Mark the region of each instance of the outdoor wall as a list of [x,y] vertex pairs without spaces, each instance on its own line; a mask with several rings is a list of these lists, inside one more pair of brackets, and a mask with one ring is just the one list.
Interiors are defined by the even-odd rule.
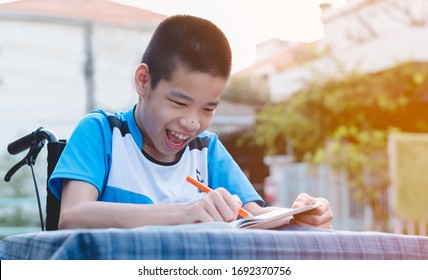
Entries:
[[147,46],[152,34],[152,28],[147,25],[147,30],[134,28],[125,28],[102,25],[94,27],[93,40],[95,84],[95,103],[97,108],[102,108],[113,112],[119,110],[126,110],[136,103],[137,97],[134,86],[134,72],[141,60],[143,53]]
[[85,68],[89,51],[92,56],[93,86],[93,109],[101,108],[111,111],[126,110],[136,102],[136,95],[133,84],[133,74],[151,35],[155,27],[150,25],[128,28],[118,26],[95,24],[89,30],[86,22],[62,18],[46,17],[0,16],[0,125],[3,131],[0,135],[0,154],[4,153],[8,143],[23,134],[27,133],[40,126],[51,129],[61,138],[68,138],[78,121],[87,111],[88,92],[85,77]]
[[83,30],[79,26],[37,21],[19,21],[2,19],[0,23],[1,34],[0,39],[0,126],[2,130],[0,138],[0,153],[4,153],[6,144],[21,134],[26,133],[39,126],[44,126],[54,129],[59,133],[68,133],[71,123],[76,121],[84,112],[85,95],[84,78],[82,74],[83,56]]

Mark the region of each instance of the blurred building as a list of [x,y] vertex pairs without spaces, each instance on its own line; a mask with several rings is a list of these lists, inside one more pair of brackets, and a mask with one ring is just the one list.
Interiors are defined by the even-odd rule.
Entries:
[[95,108],[101,108],[112,111],[126,109],[136,102],[136,96],[133,85],[133,73],[156,26],[165,16],[141,9],[103,0],[23,0],[0,5],[0,126],[2,130],[0,138],[0,155],[4,152],[8,143],[22,134],[27,133],[40,126],[54,130],[62,138],[68,138],[77,121],[87,112]]
[[420,62],[428,62],[428,53],[426,49],[428,42],[428,0],[412,0],[411,4],[406,0],[347,0],[347,4],[339,9],[333,9],[328,6],[323,6],[322,20],[325,28],[325,33],[322,39],[313,43],[301,43],[285,42],[275,39],[270,40],[260,44],[257,48],[259,60],[252,66],[237,73],[236,76],[250,76],[266,80],[269,86],[270,100],[275,101],[282,101],[305,85],[306,81],[316,78],[337,78],[353,71],[364,73],[374,73],[391,68],[400,63],[415,61]]

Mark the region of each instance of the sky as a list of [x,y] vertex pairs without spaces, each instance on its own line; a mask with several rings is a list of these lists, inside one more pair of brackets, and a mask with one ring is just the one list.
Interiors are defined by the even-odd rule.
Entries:
[[321,19],[322,12],[319,5],[324,3],[331,4],[333,8],[340,8],[346,4],[346,0],[174,0],[113,0],[117,2],[142,8],[166,15],[181,14],[189,14],[206,18],[212,21],[223,30],[229,40],[233,55],[233,72],[249,66],[255,62],[256,56],[256,45],[271,38],[276,38],[296,42],[312,42],[322,39],[324,28]]
[[[339,8],[344,6],[348,0],[112,0],[116,2],[149,10],[165,15],[182,14],[188,14],[202,17],[210,20],[223,30],[229,40],[232,49],[233,59],[233,73],[251,65],[256,61],[256,45],[269,39],[276,38],[294,42],[312,42],[322,39],[324,28],[321,18],[322,13],[319,4],[331,4],[333,8]],[[12,0],[0,0],[0,4],[14,1]]]

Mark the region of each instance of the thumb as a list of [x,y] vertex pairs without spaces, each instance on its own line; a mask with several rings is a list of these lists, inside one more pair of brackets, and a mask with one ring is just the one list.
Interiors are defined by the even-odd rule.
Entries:
[[302,193],[298,195],[298,196],[294,202],[292,206],[292,208],[297,208],[305,205],[309,205],[315,203],[315,198],[312,197],[306,193]]
[[236,199],[238,201],[240,206],[242,206],[242,201],[240,199],[238,195],[234,194],[231,196],[235,198],[233,199]]

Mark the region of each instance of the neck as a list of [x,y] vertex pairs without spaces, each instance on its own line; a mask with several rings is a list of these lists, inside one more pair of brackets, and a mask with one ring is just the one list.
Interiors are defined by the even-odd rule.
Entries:
[[160,152],[159,152],[154,143],[147,133],[146,129],[145,128],[144,129],[142,107],[137,104],[136,108],[134,112],[134,118],[136,123],[139,130],[142,135],[143,142],[142,145],[142,150],[151,157],[160,162],[166,163],[170,163],[176,161],[179,156],[180,153],[172,155],[167,155]]

